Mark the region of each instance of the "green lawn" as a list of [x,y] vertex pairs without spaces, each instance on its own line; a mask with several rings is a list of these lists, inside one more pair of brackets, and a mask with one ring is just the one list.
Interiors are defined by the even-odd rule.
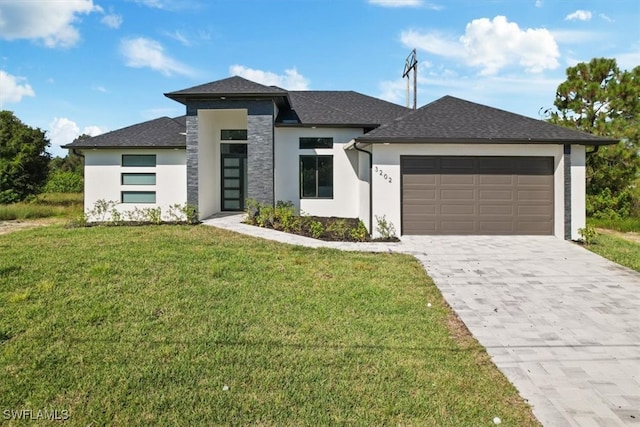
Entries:
[[606,258],[619,264],[640,272],[640,243],[627,240],[610,234],[600,233],[596,238],[594,244],[585,246],[590,250]]
[[102,227],[71,229],[53,226],[0,235],[0,419],[7,410],[68,411],[67,425],[334,425],[492,426],[496,416],[507,426],[538,425],[530,411],[509,382],[494,367],[484,349],[462,332],[438,291],[415,259],[407,255],[350,253],[287,246],[202,226]]
[[587,221],[588,225],[598,228],[610,229],[622,232],[640,232],[640,217],[627,217],[629,218],[615,219],[610,219],[588,218]]

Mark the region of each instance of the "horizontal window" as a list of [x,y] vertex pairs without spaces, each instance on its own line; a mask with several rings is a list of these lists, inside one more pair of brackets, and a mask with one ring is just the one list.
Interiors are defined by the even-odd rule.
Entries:
[[156,167],[156,154],[150,155],[139,155],[122,155],[122,167]]
[[221,132],[221,140],[239,140],[246,141],[247,139],[247,130],[245,129],[222,129]]
[[121,173],[121,185],[156,185],[156,173]]
[[299,148],[302,149],[327,148],[333,148],[333,137],[299,137]]
[[333,198],[333,156],[300,156],[300,192],[301,198]]
[[122,191],[121,194],[121,203],[156,203],[156,191]]

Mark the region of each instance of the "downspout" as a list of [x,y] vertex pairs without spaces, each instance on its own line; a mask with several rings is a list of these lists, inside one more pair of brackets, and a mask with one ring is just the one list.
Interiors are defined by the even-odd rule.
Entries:
[[369,167],[370,171],[369,178],[369,234],[372,235],[373,227],[372,199],[373,195],[372,191],[373,161],[371,152],[360,148],[357,146],[358,142],[354,142],[353,146],[355,150],[367,154],[369,158]]
[[591,151],[586,151],[586,155],[587,157],[596,153],[597,153],[600,147],[600,145],[595,145],[593,150]]

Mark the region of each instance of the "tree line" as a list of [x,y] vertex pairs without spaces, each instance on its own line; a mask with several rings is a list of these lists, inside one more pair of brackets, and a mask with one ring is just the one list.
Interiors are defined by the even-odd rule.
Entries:
[[[588,150],[586,161],[587,191],[586,209],[589,216],[613,219],[640,215],[640,65],[630,71],[620,70],[615,59],[595,58],[587,63],[580,63],[566,70],[566,80],[558,86],[553,106],[546,110],[548,122],[607,138],[619,140],[618,144]],[[51,145],[44,131],[24,124],[11,111],[0,111],[0,204],[16,202],[43,191],[54,192],[81,192],[83,187],[83,158],[70,151],[64,158],[52,158],[45,150]],[[79,139],[90,138],[86,134]]]

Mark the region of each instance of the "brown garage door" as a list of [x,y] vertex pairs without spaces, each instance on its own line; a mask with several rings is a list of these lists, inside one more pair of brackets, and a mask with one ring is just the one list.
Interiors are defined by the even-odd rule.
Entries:
[[401,156],[402,189],[402,234],[412,235],[446,234],[481,235],[553,235],[553,157],[474,157],[440,156]]

